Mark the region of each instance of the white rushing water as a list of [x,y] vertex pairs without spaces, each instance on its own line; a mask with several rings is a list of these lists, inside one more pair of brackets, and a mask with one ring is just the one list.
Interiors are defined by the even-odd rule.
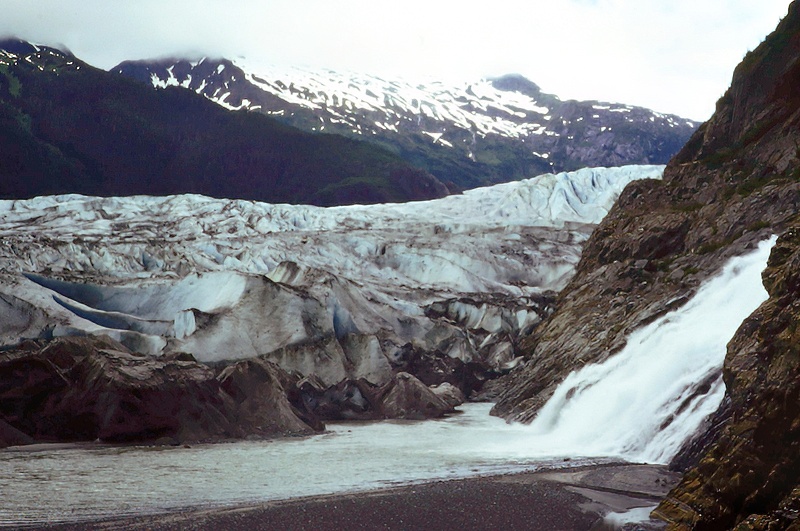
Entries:
[[721,273],[704,284],[688,303],[631,334],[624,349],[603,363],[588,365],[569,375],[542,409],[531,426],[533,437],[527,448],[556,449],[569,455],[616,455],[632,461],[667,463],[700,426],[701,422],[718,408],[725,392],[721,374],[727,344],[741,324],[768,296],[760,277],[776,238],[760,242],[755,252],[729,260]]
[[124,515],[202,506],[217,506],[375,488],[391,485],[558,466],[609,459],[666,463],[721,401],[724,391],[720,373],[728,342],[742,321],[767,298],[760,277],[775,239],[761,243],[755,252],[730,260],[720,275],[708,281],[687,304],[632,334],[625,349],[602,364],[589,365],[567,377],[532,425],[509,424],[488,415],[490,404],[467,404],[462,415],[425,422],[392,421],[330,425],[330,432],[309,438],[182,447],[42,447],[31,450],[0,450],[0,526]]

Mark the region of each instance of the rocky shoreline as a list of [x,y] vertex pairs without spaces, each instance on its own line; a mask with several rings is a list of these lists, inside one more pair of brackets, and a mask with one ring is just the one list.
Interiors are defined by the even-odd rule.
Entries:
[[[639,508],[645,511],[655,506],[678,480],[678,475],[656,465],[610,464],[515,474],[469,478],[420,484],[362,492],[337,494],[268,502],[256,505],[206,509],[198,508],[181,512],[43,526],[42,529],[65,531],[91,529],[97,530],[254,529],[318,530],[351,528],[356,529],[533,529],[585,530],[622,528],[621,519],[612,515]],[[654,521],[635,524],[637,529],[660,529],[663,525]]]
[[287,372],[271,361],[259,358],[238,361],[215,368],[198,362],[189,354],[166,355],[158,358],[135,353],[107,336],[94,337],[68,337],[51,340],[30,340],[0,352],[0,447],[46,442],[98,441],[115,444],[138,442],[167,445],[288,436],[308,435],[324,429],[324,421],[338,419],[420,419],[442,417],[464,401],[464,394],[449,382],[429,387],[411,374],[398,372],[382,386],[363,380],[345,380],[328,388],[317,379]]

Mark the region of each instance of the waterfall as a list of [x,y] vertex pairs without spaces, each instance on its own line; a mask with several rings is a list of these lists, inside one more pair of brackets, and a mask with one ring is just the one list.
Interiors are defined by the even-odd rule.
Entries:
[[718,408],[725,390],[721,375],[727,345],[740,325],[768,296],[760,277],[776,238],[760,242],[756,251],[730,260],[719,274],[705,283],[688,303],[631,334],[624,349],[601,363],[588,365],[570,374],[541,410],[529,429],[528,451],[541,454],[583,456],[617,456],[634,461],[660,463],[667,463],[697,430],[704,419]]

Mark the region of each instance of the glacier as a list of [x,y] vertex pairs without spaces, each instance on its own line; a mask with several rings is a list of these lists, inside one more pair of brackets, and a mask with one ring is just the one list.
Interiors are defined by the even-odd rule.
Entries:
[[[188,507],[231,506],[335,492],[350,492],[418,482],[620,461],[666,463],[718,405],[722,396],[720,375],[726,344],[744,318],[768,297],[760,278],[775,240],[774,236],[746,255],[732,258],[718,275],[706,281],[688,303],[631,334],[626,348],[601,363],[588,365],[565,380],[531,425],[509,423],[488,414],[491,404],[477,403],[461,405],[463,414],[428,422],[389,421],[366,423],[331,423],[327,433],[310,437],[169,448],[140,446],[116,447],[90,446],[78,448],[36,447],[34,459],[25,451],[0,451],[0,493],[14,511],[0,508],[0,525],[32,525],[46,521],[75,522],[87,519],[177,510]],[[646,520],[652,506],[606,515],[607,523],[617,525]],[[175,490],[174,473],[179,473],[187,488]],[[325,463],[310,468],[308,462]],[[55,487],[60,496],[49,495]],[[102,488],[105,496],[95,495]]]
[[552,293],[562,288],[571,277],[583,243],[627,183],[637,179],[661,177],[663,166],[631,166],[618,168],[591,168],[477,189],[438,200],[412,203],[324,208],[217,199],[193,195],[161,197],[91,197],[67,195],[0,201],[0,309],[5,318],[0,326],[0,345],[14,344],[25,338],[83,334],[106,334],[138,352],[155,355],[186,351],[205,363],[265,355],[286,369],[317,376],[327,386],[351,377],[384,384],[410,348],[489,366],[496,371],[508,369],[516,362],[516,337],[531,330],[551,309]]

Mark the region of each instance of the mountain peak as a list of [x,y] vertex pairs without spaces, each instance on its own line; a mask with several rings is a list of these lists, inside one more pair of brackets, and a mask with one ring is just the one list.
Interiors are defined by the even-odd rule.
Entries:
[[313,133],[334,133],[379,144],[390,149],[415,166],[423,168],[454,189],[466,189],[493,183],[518,180],[553,171],[569,171],[585,167],[666,163],[696,129],[696,122],[627,105],[592,102],[563,102],[554,95],[543,93],[537,85],[519,74],[459,83],[429,82],[419,83],[362,74],[295,68],[261,67],[239,60],[208,59],[197,64],[178,59],[170,65],[159,61],[122,63],[112,70],[158,88],[176,85],[194,91],[229,109],[243,109],[268,114],[283,122]]
[[23,55],[34,53],[39,50],[39,47],[19,38],[11,36],[0,38],[0,50],[16,54]]
[[0,37],[0,51],[4,51],[12,54],[25,56],[45,51],[57,55],[68,57],[74,57],[72,53],[63,45],[56,47],[35,44],[14,36]]
[[512,73],[489,79],[492,85],[499,90],[508,91],[516,91],[534,98],[541,96],[542,92],[539,86],[522,75],[516,73]]

